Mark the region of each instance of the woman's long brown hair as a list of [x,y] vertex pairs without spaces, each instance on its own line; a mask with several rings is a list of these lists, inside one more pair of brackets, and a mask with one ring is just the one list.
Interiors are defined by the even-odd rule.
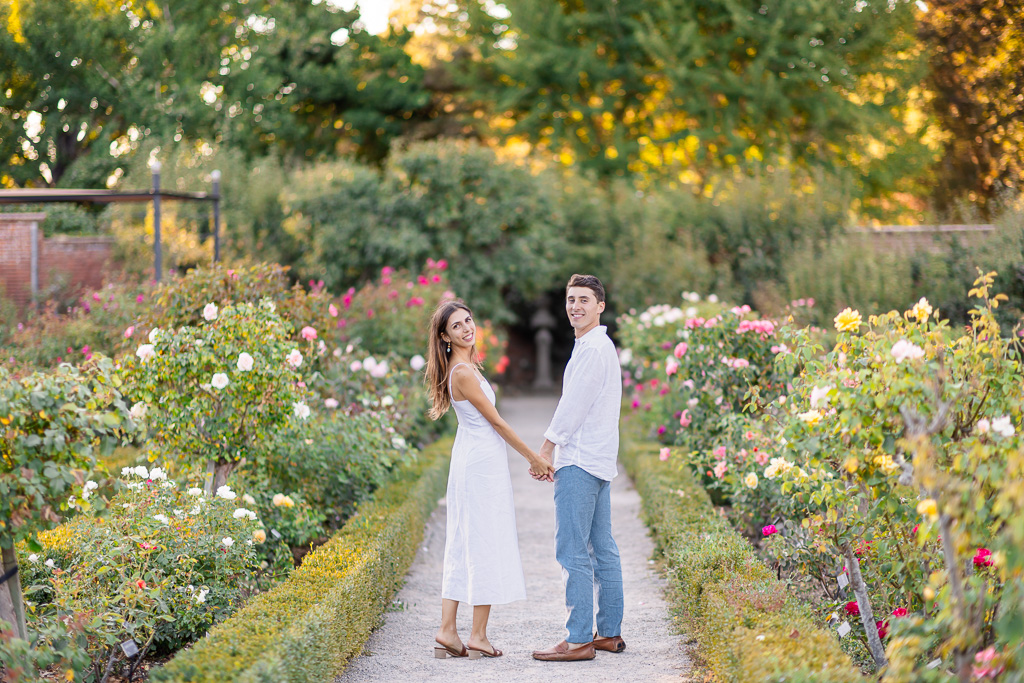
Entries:
[[[440,419],[451,407],[451,395],[449,390],[448,377],[450,370],[450,354],[447,350],[448,344],[442,337],[451,315],[458,310],[464,310],[473,316],[471,309],[461,300],[447,300],[439,304],[432,315],[429,326],[427,361],[425,372],[425,380],[431,405],[428,415],[432,420]],[[471,357],[471,362],[476,363],[476,350],[474,346]]]

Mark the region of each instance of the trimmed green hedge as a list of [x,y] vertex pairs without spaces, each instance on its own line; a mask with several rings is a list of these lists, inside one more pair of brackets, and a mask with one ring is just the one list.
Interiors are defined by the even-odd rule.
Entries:
[[749,543],[731,528],[727,520],[715,510],[704,488],[692,478],[689,471],[659,460],[657,444],[625,445],[620,457],[641,496],[646,523],[654,531],[665,558],[677,605],[682,608],[690,633],[700,644],[700,654],[718,680],[733,682],[803,681],[846,683],[864,680],[832,635],[817,626],[805,606],[797,600],[756,555]]
[[152,682],[320,682],[334,678],[351,658],[360,652],[371,631],[378,625],[413,560],[427,519],[445,488],[452,439],[443,439],[426,448],[415,462],[396,473],[329,542],[310,553],[290,578],[270,591],[255,597],[239,612],[165,666],[152,672]]

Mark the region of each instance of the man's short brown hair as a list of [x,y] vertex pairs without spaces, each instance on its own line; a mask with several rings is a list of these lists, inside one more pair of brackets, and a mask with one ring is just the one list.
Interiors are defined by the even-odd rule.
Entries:
[[586,287],[593,291],[598,302],[605,302],[605,290],[601,281],[595,276],[587,274],[573,274],[570,278],[566,287],[566,291],[568,294],[568,289],[574,287]]

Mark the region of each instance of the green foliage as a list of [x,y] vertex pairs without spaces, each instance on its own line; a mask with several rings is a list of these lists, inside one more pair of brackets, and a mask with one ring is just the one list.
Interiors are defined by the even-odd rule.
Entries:
[[68,624],[55,622],[40,629],[33,629],[30,642],[17,638],[14,633],[0,624],[0,659],[4,667],[5,683],[36,683],[41,680],[36,673],[42,670],[48,670],[64,677],[87,671],[91,662],[87,650],[87,638],[78,620],[69,620]]
[[884,138],[886,130],[901,128],[897,114],[917,60],[913,47],[913,7],[905,2],[855,7],[854,1],[807,0],[757,5],[739,0],[648,2],[633,0],[616,3],[614,10],[599,2],[517,0],[494,7],[471,1],[447,10],[457,32],[465,33],[480,57],[467,74],[466,85],[484,101],[492,102],[495,115],[512,116],[515,124],[504,131],[565,152],[569,159],[605,177],[641,173],[677,175],[701,193],[710,182],[709,171],[747,161],[790,161],[841,166],[849,161],[843,153],[861,134]]
[[658,546],[667,564],[676,602],[687,622],[687,631],[699,642],[701,655],[718,679],[731,682],[799,680],[837,683],[862,680],[846,655],[841,652],[835,639],[818,627],[806,607],[790,596],[745,540],[736,534],[715,510],[704,491],[688,472],[658,460],[656,446],[627,445],[619,455],[642,498],[645,519],[656,535]]
[[930,66],[926,83],[934,95],[929,103],[946,134],[941,164],[937,168],[939,185],[935,193],[935,201],[948,210],[957,199],[968,198],[985,209],[1005,188],[1018,188],[1024,168],[1024,130],[1019,115],[1020,79],[1018,66],[1024,58],[1024,44],[1021,21],[1024,14],[1017,3],[1001,2],[939,0],[929,4],[929,10],[919,16],[918,32]]
[[287,226],[302,243],[311,245],[301,267],[304,272],[321,274],[328,288],[343,288],[365,280],[385,267],[416,270],[429,258],[442,259],[451,265],[449,276],[452,289],[471,302],[480,315],[501,321],[509,317],[503,298],[514,291],[529,299],[551,284],[564,244],[551,222],[552,207],[536,176],[514,163],[499,161],[494,152],[480,146],[454,142],[420,143],[394,151],[382,176],[348,165],[334,165],[304,174],[285,199],[291,213]]
[[[250,475],[267,491],[302,492],[302,497],[316,510],[326,512],[331,527],[336,528],[351,515],[357,505],[372,494],[386,479],[393,468],[404,462],[406,453],[396,449],[388,432],[392,428],[388,411],[350,410],[327,413],[329,417],[294,425],[279,434],[273,447],[274,457],[268,458],[264,466]],[[288,545],[299,546],[309,539],[305,538]]]
[[113,363],[101,357],[79,368],[63,365],[53,374],[34,374],[17,381],[0,368],[0,431],[4,436],[0,446],[0,547],[9,548],[17,541],[27,539],[32,543],[36,533],[61,521],[59,511],[69,509],[68,496],[83,486],[99,455],[128,440],[136,430],[121,392],[122,381],[113,371]]
[[357,655],[384,613],[414,557],[426,520],[444,489],[451,441],[445,440],[432,445],[377,492],[330,542],[312,552],[286,582],[252,600],[232,619],[212,630],[209,636],[150,675],[153,681],[318,681],[338,675],[350,658]]
[[[0,118],[0,158],[6,162],[0,185],[102,186],[128,155],[150,140],[209,142],[220,140],[252,157],[274,152],[300,159],[335,151],[336,143],[377,161],[384,156],[394,138],[428,115],[429,95],[423,85],[424,72],[403,49],[411,34],[399,30],[373,36],[358,24],[358,10],[344,11],[329,3],[280,3],[267,1],[228,5],[182,0],[157,5],[133,1],[118,5],[92,0],[70,4],[61,0],[23,0],[0,8],[0,91],[8,93]],[[38,115],[38,132],[25,130],[25,123]],[[339,30],[347,40],[332,40]]]

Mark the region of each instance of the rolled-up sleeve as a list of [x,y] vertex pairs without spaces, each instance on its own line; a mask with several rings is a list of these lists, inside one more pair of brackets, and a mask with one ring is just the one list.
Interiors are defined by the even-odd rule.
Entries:
[[602,370],[603,364],[602,354],[596,348],[588,347],[581,350],[580,356],[575,361],[572,374],[563,387],[562,394],[550,424],[544,435],[546,439],[559,446],[565,446],[571,436],[579,430],[602,390],[605,380],[605,374]]

